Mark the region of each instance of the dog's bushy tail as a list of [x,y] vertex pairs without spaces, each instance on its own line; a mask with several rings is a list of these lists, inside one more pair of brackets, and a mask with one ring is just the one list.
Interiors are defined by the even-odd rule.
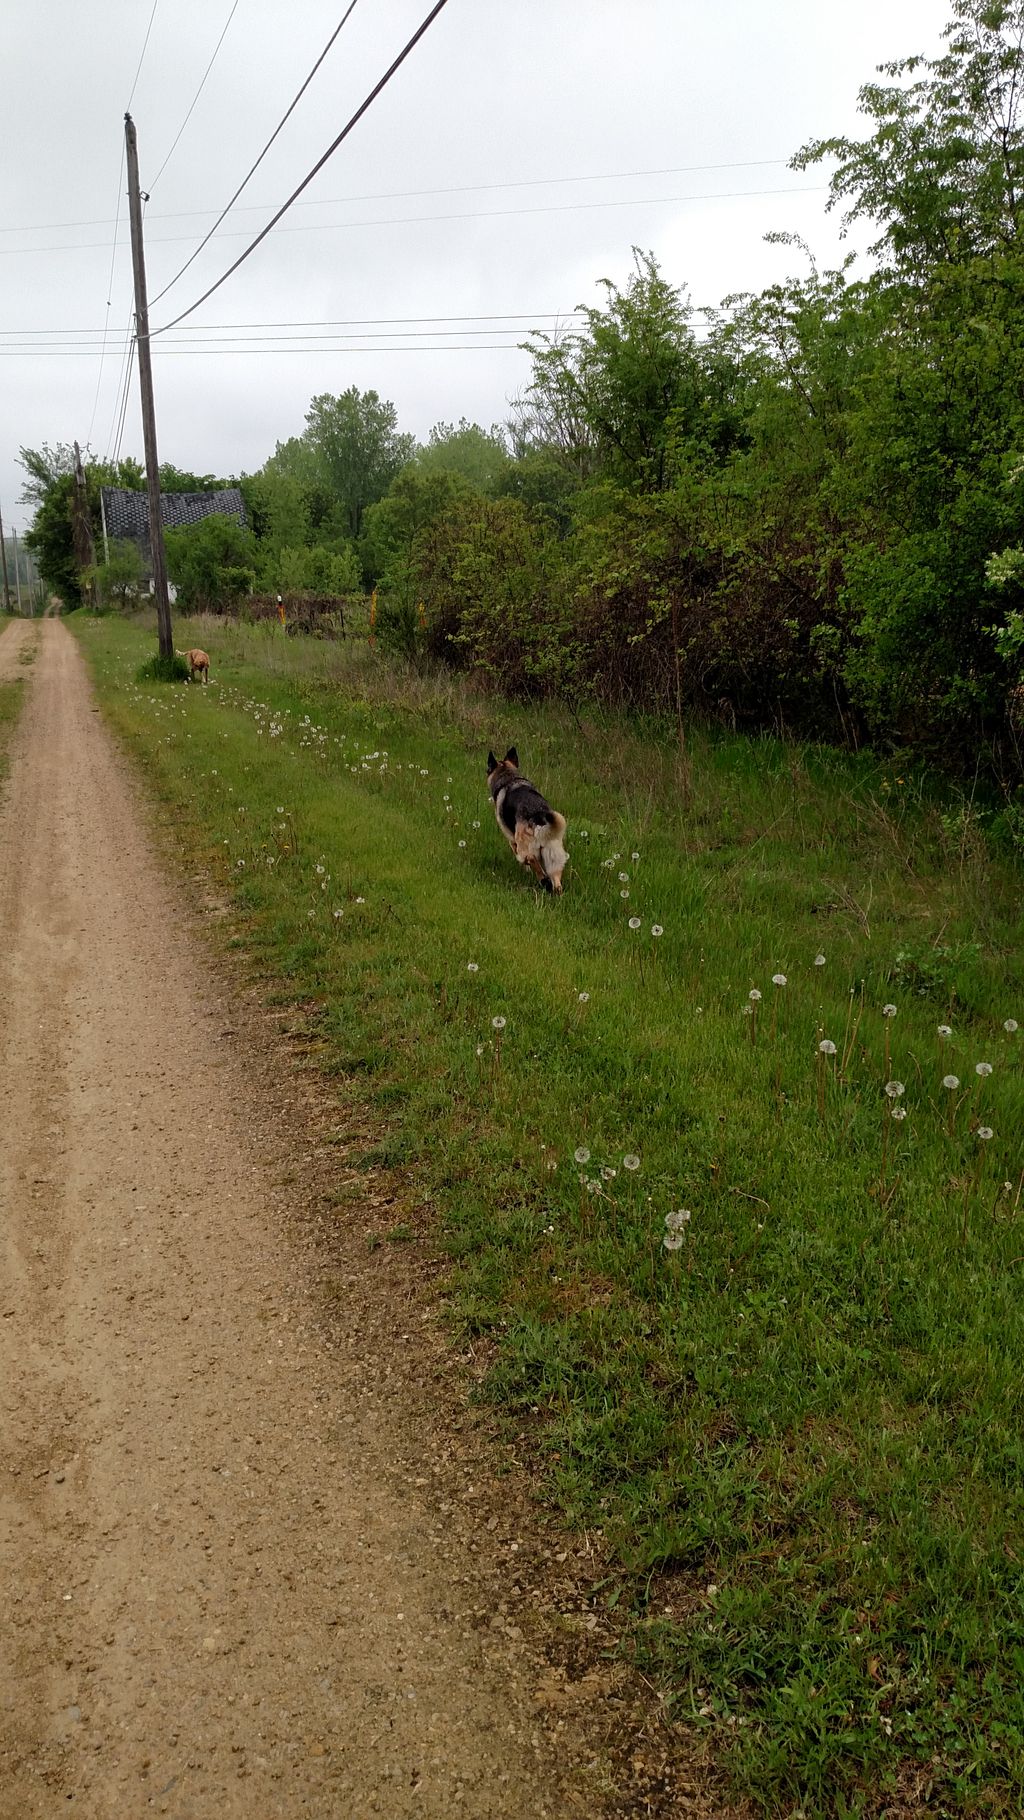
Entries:
[[539,856],[545,873],[556,892],[560,892],[562,876],[568,857],[562,840],[567,826],[565,818],[558,812],[552,810],[550,822],[538,831]]

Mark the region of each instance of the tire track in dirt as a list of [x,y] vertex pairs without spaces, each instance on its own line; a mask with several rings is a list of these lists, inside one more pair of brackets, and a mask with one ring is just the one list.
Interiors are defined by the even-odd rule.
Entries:
[[0,1073],[6,1104],[0,1139],[0,1565],[6,1610],[0,1633],[0,1817],[22,1820],[72,1811],[99,1820],[157,1812],[189,1820],[315,1816],[532,1817],[601,1809],[589,1747],[567,1719],[537,1710],[534,1662],[504,1629],[467,1623],[445,1507],[409,1482],[417,1451],[403,1440],[401,1413],[367,1392],[361,1361],[329,1350],[289,1243],[287,1221],[243,1068],[218,1040],[225,1014],[215,995],[205,1004],[206,956],[175,923],[176,903],[152,857],[125,769],[96,715],[80,654],[63,624],[46,621],[0,809]]

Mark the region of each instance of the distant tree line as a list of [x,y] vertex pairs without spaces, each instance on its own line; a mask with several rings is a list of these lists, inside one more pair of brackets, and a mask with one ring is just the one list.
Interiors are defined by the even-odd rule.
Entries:
[[[632,276],[564,333],[531,339],[532,378],[504,427],[439,424],[424,446],[399,431],[395,408],[372,391],[314,398],[302,435],[280,445],[259,473],[241,479],[251,528],[232,536],[219,561],[258,587],[341,591],[377,586],[381,642],[468,669],[506,689],[768,725],[819,737],[882,741],[986,770],[1014,790],[1020,785],[1024,651],[1024,142],[1017,116],[1024,73],[1024,0],[955,0],[941,56],[885,65],[859,95],[868,135],[812,142],[792,160],[796,169],[833,160],[829,206],[876,225],[872,276],[817,269],[800,243],[791,243],[805,274],[695,318],[687,298],[638,250]],[[39,508],[30,540],[51,587],[73,601],[78,586],[47,528],[62,509],[65,474],[44,475],[42,454],[23,452]],[[108,471],[89,463],[90,488]],[[217,535],[202,526],[184,541]]]

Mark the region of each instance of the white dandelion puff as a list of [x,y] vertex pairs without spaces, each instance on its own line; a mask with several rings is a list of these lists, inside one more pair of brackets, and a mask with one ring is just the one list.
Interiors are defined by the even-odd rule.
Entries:
[[983,1061],[975,1064],[975,1071],[978,1076],[983,1078],[991,1075],[992,1071],[992,1064]]
[[585,1004],[589,1002],[590,994],[588,991],[582,991],[578,993],[578,1002]]
[[946,1090],[953,1091],[959,1088],[960,1084],[959,1078],[953,1074],[948,1074],[943,1077],[942,1085]]
[[1009,1018],[1004,1021],[1003,1027],[1005,1032],[1009,1034],[1013,1034],[1017,1032],[1019,1027],[1016,1019]]
[[574,1159],[576,1163],[582,1166],[589,1162],[591,1153],[588,1148],[584,1146],[579,1146],[574,1153]]
[[993,1129],[985,1126],[978,1127],[977,1134],[978,1140],[985,1141],[991,1140],[994,1135]]
[[815,957],[813,964],[817,969],[826,965],[826,956],[822,953],[818,953]]
[[787,985],[787,976],[782,973],[777,973],[772,976],[772,983],[777,987],[783,987]]
[[636,1172],[640,1167],[640,1158],[635,1154],[631,1153],[623,1156],[623,1167],[630,1172]]
[[818,1046],[820,1053],[827,1056],[834,1056],[837,1052],[837,1047],[835,1043],[829,1039],[823,1039]]
[[891,1117],[895,1120],[899,1121],[904,1120],[907,1116],[906,1108],[898,1104],[891,1107]]
[[882,1014],[883,1018],[889,1019],[893,1017],[897,1014],[897,1008],[895,1004],[890,1003],[882,1006]]
[[662,925],[654,924],[651,928],[651,933],[653,937],[658,938],[662,936],[664,932]]
[[671,1253],[680,1250],[684,1243],[683,1235],[678,1231],[669,1230],[663,1235],[662,1244],[664,1250]]
[[496,1030],[500,1031],[506,1027],[507,1020],[505,1016],[501,1015],[497,1015],[492,1018],[492,1027]]
[[952,1036],[952,1028],[946,1024],[940,1024],[937,1028],[937,1032],[941,1038],[946,1039]]
[[479,971],[479,964],[474,961],[467,962],[467,971],[471,973],[475,973]]
[[631,930],[636,931],[640,929],[641,925],[641,919],[637,916],[633,916],[629,918],[628,925]]
[[897,1080],[890,1080],[885,1087],[885,1093],[889,1098],[894,1100],[902,1097],[905,1092],[905,1084]]
[[664,1223],[669,1232],[680,1232],[691,1219],[691,1214],[689,1210],[681,1209],[665,1214]]
[[750,990],[748,996],[751,1003],[755,1004],[761,1001],[762,997],[761,991],[755,988]]

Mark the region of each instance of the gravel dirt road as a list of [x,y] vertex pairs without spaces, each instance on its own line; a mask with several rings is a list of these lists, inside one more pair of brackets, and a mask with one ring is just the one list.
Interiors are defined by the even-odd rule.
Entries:
[[[634,1808],[608,1763],[622,1685],[594,1666],[575,1690],[544,1650],[544,1616],[521,1561],[549,1554],[532,1535],[515,1541],[515,1495],[475,1507],[471,1443],[464,1461],[418,1372],[392,1370],[393,1355],[444,1344],[404,1330],[429,1318],[408,1300],[368,1313],[356,1264],[333,1275],[328,1319],[321,1250],[303,1234],[293,1203],[320,1153],[292,1118],[278,1060],[248,1052],[245,1018],[155,855],[134,782],[100,719],[76,642],[60,620],[45,621],[0,801],[0,1586],[0,1817],[11,1820],[76,1813],[98,1820],[162,1813],[186,1820],[365,1816],[484,1817],[711,1811],[698,1799]],[[26,632],[15,625],[0,638],[0,665],[13,663]]]

